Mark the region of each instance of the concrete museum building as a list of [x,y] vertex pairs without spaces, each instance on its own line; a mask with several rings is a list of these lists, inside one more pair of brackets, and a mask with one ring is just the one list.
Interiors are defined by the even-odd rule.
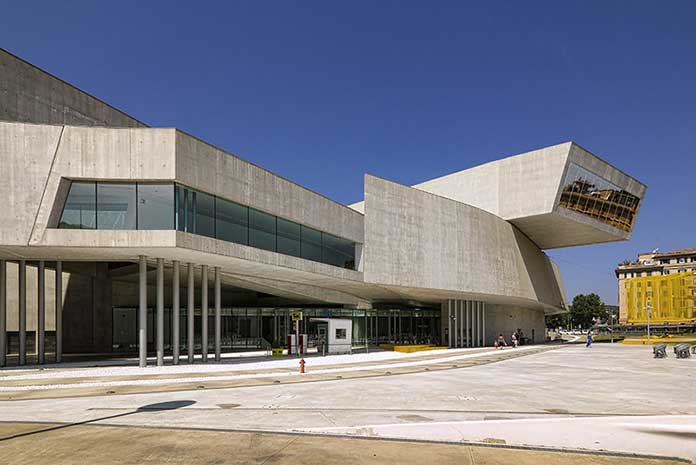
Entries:
[[291,330],[290,312],[302,310],[301,331],[313,339],[313,318],[351,318],[353,343],[427,343],[461,347],[490,345],[498,332],[507,336],[518,327],[534,343],[544,340],[544,315],[563,311],[566,301],[558,268],[542,250],[629,239],[646,186],[572,142],[523,153],[411,186],[365,174],[363,202],[345,206],[177,129],[151,127],[5,51],[0,49],[0,184],[4,213],[0,228],[0,364],[28,363],[27,353],[41,363],[61,359],[64,354],[138,353],[144,366],[148,352],[161,364],[165,357],[219,358],[221,352],[281,345]]

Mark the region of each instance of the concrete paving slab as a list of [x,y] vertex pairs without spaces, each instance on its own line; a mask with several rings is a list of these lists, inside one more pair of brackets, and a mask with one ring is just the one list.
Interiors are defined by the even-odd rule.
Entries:
[[[6,421],[72,422],[98,420],[101,425],[161,428],[198,428],[222,431],[233,429],[260,432],[302,432],[359,435],[367,428],[388,431],[381,436],[395,436],[390,428],[406,431],[409,439],[436,439],[456,442],[505,441],[506,445],[552,446],[629,452],[641,449],[643,453],[695,457],[696,389],[694,360],[653,359],[649,347],[605,344],[589,348],[574,346],[492,363],[452,368],[452,362],[441,364],[449,369],[424,371],[423,365],[410,372],[358,371],[361,375],[326,378],[318,382],[252,384],[231,388],[186,390],[0,402],[0,418]],[[180,409],[148,410],[142,407],[164,401],[193,402]],[[137,414],[116,416],[137,410]],[[447,436],[449,429],[457,434]]]
[[180,429],[49,424],[0,424],[0,454],[7,464],[57,465],[86,463],[113,464],[206,464],[221,463],[232,464],[327,465],[351,463],[383,465],[420,465],[432,463],[443,465],[547,464],[638,465],[673,465],[684,463],[677,460],[570,453],[534,450],[475,447],[461,445],[400,441],[381,441],[344,438],[258,433]]

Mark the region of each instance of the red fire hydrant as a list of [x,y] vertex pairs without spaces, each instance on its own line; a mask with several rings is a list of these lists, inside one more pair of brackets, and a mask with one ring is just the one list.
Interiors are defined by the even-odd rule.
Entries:
[[305,361],[302,357],[299,363],[300,367],[300,373],[303,374],[305,373]]

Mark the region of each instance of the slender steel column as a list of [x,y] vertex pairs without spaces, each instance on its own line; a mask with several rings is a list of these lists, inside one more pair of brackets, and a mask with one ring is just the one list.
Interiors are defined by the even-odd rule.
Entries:
[[459,338],[458,325],[460,324],[460,320],[456,303],[456,300],[450,300],[450,304],[452,308],[452,316],[453,314],[452,323],[452,348],[458,348],[458,336]]
[[173,365],[179,365],[180,349],[180,262],[176,260],[173,263],[172,286],[172,336],[171,341],[172,347]]
[[478,321],[477,304],[476,300],[471,302],[472,308],[472,338],[474,347],[478,347]]
[[57,261],[55,265],[55,362],[58,363],[62,362],[63,332],[62,317],[63,303],[62,280],[62,261]]
[[485,336],[483,332],[483,320],[484,316],[483,311],[483,302],[479,302],[479,337],[481,342],[480,346],[483,347],[484,345],[485,340]]
[[[461,326],[460,324],[460,333],[461,347],[465,347],[465,343],[466,327],[463,323]],[[465,307],[466,301],[458,300],[458,305],[460,309],[460,311],[462,315],[462,322],[464,323],[465,319],[464,317],[465,311],[466,305]]]
[[477,302],[472,300],[471,304],[472,318],[472,338],[474,347],[479,347],[478,340],[478,323]]
[[139,259],[139,367],[147,367],[147,264],[145,256],[140,256]]
[[466,321],[466,345],[463,347],[471,347],[471,320],[469,317],[469,312],[471,309],[471,302],[467,300],[464,309],[464,318]]
[[470,300],[463,300],[464,313],[464,317],[463,317],[466,322],[466,329],[465,333],[466,339],[466,344],[462,347],[471,347],[471,330],[470,307]]
[[162,366],[164,363],[164,259],[158,257],[157,261],[156,282],[156,340],[157,366]]
[[452,313],[453,317],[452,320],[452,347],[457,349],[458,345],[457,337],[458,339],[458,331],[457,326],[459,321],[459,317],[457,313],[456,304],[456,300],[451,300]]
[[486,337],[485,324],[485,303],[482,302],[482,337],[483,345],[485,348],[486,344],[485,337]]
[[18,323],[19,335],[19,365],[26,365],[26,349],[27,351],[26,342],[26,260],[20,260],[19,263],[18,288],[19,300],[19,315]]
[[202,265],[201,290],[201,334],[202,356],[202,361],[207,363],[208,353],[208,280],[208,265]]
[[6,319],[6,305],[7,300],[6,295],[6,278],[7,280],[6,264],[6,260],[0,260],[0,367],[6,366],[7,342]]
[[476,339],[477,347],[481,347],[481,328],[480,317],[481,319],[480,310],[480,302],[476,301],[478,302],[475,302],[476,316]]
[[187,270],[188,289],[187,290],[187,334],[188,356],[188,363],[194,363],[194,294],[195,290],[194,285],[195,278],[194,273],[194,268],[192,263],[188,263]]
[[215,304],[214,325],[215,341],[214,339],[215,351],[215,361],[219,362],[221,359],[221,286],[220,267],[215,267],[214,272],[214,294]]
[[472,301],[472,317],[474,328],[473,326],[474,332],[472,338],[475,344],[475,347],[479,347],[479,334],[480,328],[479,330],[478,307],[478,301]]
[[451,300],[447,300],[446,303],[447,307],[448,329],[448,347],[451,348],[453,347],[452,342],[452,329],[453,331],[452,322],[452,315]]
[[37,272],[37,307],[38,312],[37,319],[37,352],[38,364],[45,364],[45,262],[39,260]]

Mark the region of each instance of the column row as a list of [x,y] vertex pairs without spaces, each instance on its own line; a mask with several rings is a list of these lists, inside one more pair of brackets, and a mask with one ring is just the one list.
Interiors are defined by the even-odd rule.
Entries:
[[481,347],[485,346],[485,303],[480,301],[458,300],[447,300],[443,305],[443,309],[446,308],[447,312],[448,325],[447,329],[448,333],[448,348],[476,347]]
[[[142,368],[147,366],[147,257],[141,256],[139,260],[139,364]],[[156,363],[160,367],[164,362],[164,259],[158,258],[156,262],[156,329],[155,333]],[[172,261],[172,352],[173,364],[178,364],[180,360],[180,287],[181,265],[179,261]],[[187,358],[189,363],[193,363],[195,358],[194,346],[195,268],[194,263],[187,263]],[[208,361],[208,294],[209,286],[208,265],[201,265],[201,286],[200,290],[201,316],[201,358],[204,363]],[[214,267],[214,361],[220,361],[221,357],[221,280],[219,267]]]
[[[19,260],[17,294],[18,292],[18,337],[19,341],[18,356],[18,365],[25,365],[27,352],[26,337],[27,306],[26,271],[27,264],[26,260]],[[45,364],[45,323],[46,319],[45,274],[45,261],[38,261],[37,266],[37,364]],[[0,367],[6,366],[8,345],[7,334],[7,260],[0,260]],[[55,265],[55,336],[56,340],[55,355],[55,362],[60,363],[62,359],[62,262],[58,261]]]

